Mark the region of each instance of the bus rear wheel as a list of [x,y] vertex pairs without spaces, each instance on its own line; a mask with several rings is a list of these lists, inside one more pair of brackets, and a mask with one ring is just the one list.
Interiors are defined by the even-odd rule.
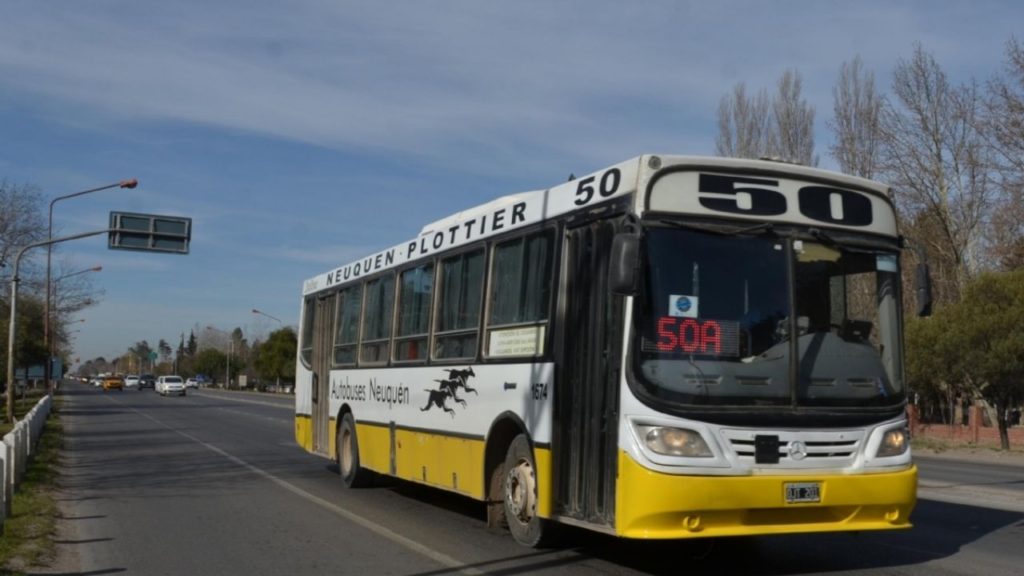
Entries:
[[508,449],[504,465],[503,498],[505,519],[512,535],[518,543],[531,547],[543,546],[548,540],[552,530],[550,523],[537,515],[537,491],[536,464],[530,444],[526,436],[520,433],[513,441]]
[[337,457],[340,475],[344,484],[348,488],[359,488],[369,485],[372,477],[370,471],[361,467],[359,461],[359,455],[355,424],[351,413],[346,413],[342,418],[336,434],[336,445]]

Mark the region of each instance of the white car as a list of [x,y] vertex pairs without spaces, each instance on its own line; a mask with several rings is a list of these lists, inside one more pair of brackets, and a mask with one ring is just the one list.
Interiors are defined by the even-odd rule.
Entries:
[[188,378],[185,383],[185,387],[188,388],[198,389],[199,387],[199,380],[195,378]]
[[186,391],[184,381],[180,376],[173,375],[167,376],[160,376],[155,385],[155,391],[163,396],[172,395],[186,396]]
[[124,384],[124,389],[138,389],[140,379],[139,375],[130,375],[125,375]]

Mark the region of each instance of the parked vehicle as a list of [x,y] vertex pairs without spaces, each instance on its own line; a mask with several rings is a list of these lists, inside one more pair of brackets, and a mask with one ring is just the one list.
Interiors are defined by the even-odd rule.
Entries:
[[136,389],[139,387],[140,377],[139,375],[130,374],[125,376],[124,381],[124,389]]
[[186,390],[184,381],[180,376],[174,375],[168,375],[166,376],[160,376],[157,380],[155,386],[155,391],[163,396],[172,395],[186,396]]
[[102,384],[102,388],[104,391],[113,390],[123,391],[124,387],[124,379],[119,376],[108,376],[103,379]]
[[155,389],[156,377],[151,374],[144,374],[140,376],[138,386],[139,390],[147,388]]

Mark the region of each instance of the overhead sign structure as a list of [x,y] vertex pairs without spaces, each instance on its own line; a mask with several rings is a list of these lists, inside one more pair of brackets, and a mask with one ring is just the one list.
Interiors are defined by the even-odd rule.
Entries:
[[192,222],[191,218],[160,215],[119,212],[111,212],[108,236],[108,248],[167,253],[188,254],[191,238]]

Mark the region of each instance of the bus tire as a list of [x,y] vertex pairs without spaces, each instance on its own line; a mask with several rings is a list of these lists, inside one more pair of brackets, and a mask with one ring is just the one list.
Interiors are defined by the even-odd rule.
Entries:
[[525,434],[520,434],[513,440],[508,449],[504,465],[503,496],[504,518],[512,535],[517,542],[527,547],[539,547],[546,543],[552,527],[550,523],[537,515],[537,493],[536,464],[530,444]]
[[371,480],[371,471],[360,467],[357,436],[353,416],[349,413],[345,413],[337,430],[336,444],[339,472],[343,482],[347,488],[358,488],[368,486]]

